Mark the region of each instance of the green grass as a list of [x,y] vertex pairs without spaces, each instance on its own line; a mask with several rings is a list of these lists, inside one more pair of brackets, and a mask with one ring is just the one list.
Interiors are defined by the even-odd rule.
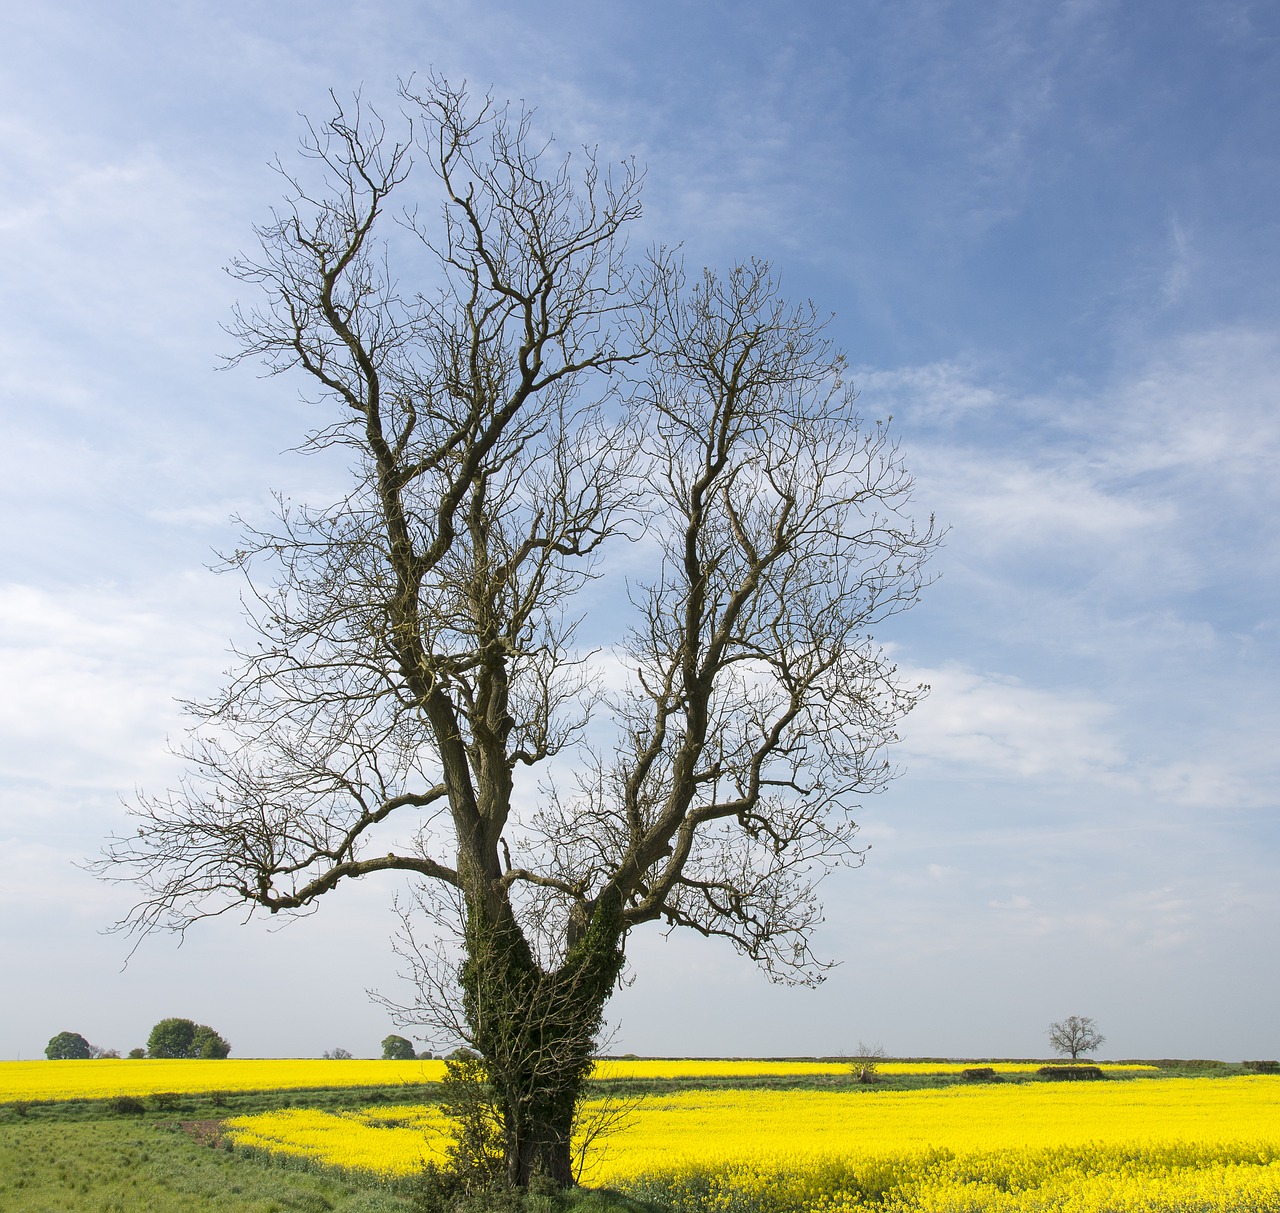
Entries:
[[180,1128],[135,1118],[79,1120],[9,1116],[0,1127],[0,1209],[7,1213],[345,1213],[407,1213],[409,1200],[378,1184],[363,1184],[349,1178],[278,1166],[199,1143]]

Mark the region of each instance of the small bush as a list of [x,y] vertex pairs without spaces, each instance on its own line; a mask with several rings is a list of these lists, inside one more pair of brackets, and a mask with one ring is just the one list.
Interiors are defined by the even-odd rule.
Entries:
[[11,1102],[10,1106],[18,1117],[25,1117],[29,1111],[31,1106],[31,1101],[22,1099]]
[[1273,1074],[1280,1073],[1280,1061],[1274,1060],[1254,1060],[1252,1061],[1244,1061],[1242,1064],[1245,1069],[1256,1073]]
[[146,1052],[145,1048],[139,1047],[131,1048],[127,1055],[129,1059],[142,1059],[146,1057]]
[[135,1097],[126,1095],[114,1096],[108,1103],[108,1108],[116,1114],[129,1115],[142,1115],[145,1111],[145,1105],[141,1100]]
[[475,1174],[465,1176],[432,1162],[416,1177],[411,1192],[415,1213],[565,1213],[570,1208],[572,1197],[548,1181],[534,1176],[527,1191],[512,1187],[502,1176],[479,1182]]
[[156,1092],[151,1097],[153,1102],[158,1111],[172,1111],[180,1109],[183,1105],[181,1094],[174,1092]]
[[969,1067],[960,1071],[960,1077],[967,1081],[990,1082],[1001,1081],[1000,1077],[992,1067]]

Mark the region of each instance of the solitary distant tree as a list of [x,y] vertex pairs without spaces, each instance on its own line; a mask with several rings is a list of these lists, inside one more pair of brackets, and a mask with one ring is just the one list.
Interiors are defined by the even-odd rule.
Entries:
[[[922,689],[906,685],[871,635],[877,625],[916,602],[937,533],[910,518],[911,482],[885,424],[860,419],[844,364],[812,306],[787,303],[767,264],[689,274],[663,250],[631,259],[625,233],[641,212],[636,169],[553,157],[526,113],[512,114],[435,80],[401,94],[414,123],[398,141],[358,100],[309,131],[299,175],[286,174],[287,198],[233,273],[262,293],[235,321],[243,355],[303,376],[320,411],[305,449],[347,451],[351,478],[329,506],[282,502],[275,522],[248,528],[228,563],[245,574],[253,640],[226,689],[198,706],[184,784],[136,806],[139,827],[116,841],[99,869],[107,878],[136,880],[145,892],[123,927],[180,929],[238,904],[301,913],[351,879],[388,871],[420,879],[422,909],[457,940],[461,962],[434,969],[436,951],[406,948],[418,994],[400,1019],[475,1048],[497,1105],[508,1179],[524,1187],[536,1173],[570,1184],[573,1119],[631,931],[653,921],[727,939],[779,981],[817,982],[825,969],[808,944],[821,915],[815,885],[831,867],[860,863],[853,809],[893,776],[883,752]],[[433,196],[393,210],[413,166],[434,178]],[[643,539],[633,559],[618,562],[620,544]],[[612,572],[613,598],[587,589]],[[595,637],[576,633],[589,604]]]
[[414,1060],[416,1056],[415,1050],[411,1041],[400,1035],[390,1034],[382,1040],[382,1058],[386,1060]]
[[1048,1030],[1050,1045],[1058,1054],[1070,1056],[1075,1061],[1081,1053],[1093,1052],[1105,1042],[1105,1037],[1097,1031],[1095,1022],[1091,1017],[1071,1015],[1061,1022],[1052,1023]]
[[353,1055],[350,1051],[344,1048],[339,1047],[322,1053],[322,1059],[331,1060],[345,1060],[352,1059]]
[[78,1033],[63,1031],[52,1037],[45,1048],[46,1059],[90,1059],[93,1055],[93,1048],[85,1038]]

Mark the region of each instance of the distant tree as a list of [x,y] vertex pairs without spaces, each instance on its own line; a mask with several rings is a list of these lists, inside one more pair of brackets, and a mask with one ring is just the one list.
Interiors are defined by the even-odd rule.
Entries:
[[1068,1055],[1075,1061],[1081,1053],[1093,1052],[1104,1043],[1106,1038],[1097,1030],[1095,1021],[1091,1017],[1071,1015],[1061,1022],[1052,1023],[1048,1030],[1050,1044],[1054,1051],[1064,1056]]
[[220,1034],[206,1025],[197,1025],[193,1036],[191,1057],[207,1059],[225,1059],[230,1053],[230,1044]]
[[188,1057],[194,1035],[195,1025],[192,1020],[180,1018],[166,1018],[155,1024],[148,1038],[147,1047],[148,1056],[152,1058],[184,1058]]
[[130,1059],[141,1059],[145,1058],[146,1054],[145,1048],[140,1047],[136,1047],[129,1050],[127,1057]]
[[209,1026],[195,1024],[192,1020],[183,1018],[168,1018],[160,1021],[154,1026],[148,1040],[147,1053],[151,1058],[193,1058],[216,1059],[226,1058],[230,1051],[230,1044]]
[[53,1060],[78,1059],[90,1059],[93,1055],[93,1046],[79,1033],[63,1031],[51,1038],[45,1049],[46,1058]]
[[416,1060],[416,1054],[411,1041],[399,1035],[391,1034],[384,1038],[382,1042],[382,1059],[387,1060]]
[[850,1059],[853,1072],[860,1083],[873,1083],[878,1081],[878,1064],[886,1058],[886,1050],[880,1044],[868,1045],[859,1040],[857,1051]]
[[322,1053],[322,1059],[331,1060],[347,1060],[353,1057],[352,1053],[344,1048],[339,1047]]

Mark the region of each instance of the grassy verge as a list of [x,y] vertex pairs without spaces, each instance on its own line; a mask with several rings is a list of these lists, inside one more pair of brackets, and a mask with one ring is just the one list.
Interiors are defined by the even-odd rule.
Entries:
[[8,1117],[0,1130],[0,1208],[7,1213],[338,1213],[405,1213],[411,1206],[407,1198],[375,1183],[362,1183],[357,1179],[286,1167],[201,1144],[176,1125],[118,1118],[75,1121]]

